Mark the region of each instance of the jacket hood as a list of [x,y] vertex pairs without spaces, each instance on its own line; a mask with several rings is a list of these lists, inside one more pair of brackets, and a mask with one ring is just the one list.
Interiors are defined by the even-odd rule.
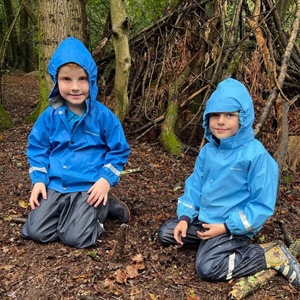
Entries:
[[254,110],[252,98],[244,85],[240,82],[232,78],[228,78],[218,84],[216,89],[207,101],[203,117],[203,127],[205,131],[205,136],[208,141],[215,142],[212,134],[209,128],[209,113],[234,112],[239,112],[239,118],[240,128],[235,136],[226,138],[220,140],[220,147],[222,146],[228,148],[234,148],[239,146],[254,139],[254,132],[252,127],[254,120]]
[[82,42],[77,39],[73,37],[68,37],[60,43],[49,62],[48,67],[48,72],[52,79],[54,83],[54,87],[49,96],[49,101],[55,103],[61,101],[61,97],[59,93],[57,82],[57,74],[60,67],[65,64],[70,63],[74,63],[80,66],[87,72],[89,80],[90,95],[90,99],[92,100],[96,99],[98,93],[97,80],[97,67],[95,62],[91,54]]

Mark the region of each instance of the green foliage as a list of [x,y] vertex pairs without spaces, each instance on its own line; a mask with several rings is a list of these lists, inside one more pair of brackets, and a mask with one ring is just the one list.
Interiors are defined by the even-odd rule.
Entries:
[[284,183],[291,183],[292,181],[292,179],[290,175],[285,175],[287,176],[283,176]]
[[[127,14],[130,19],[131,23],[131,33],[134,34],[140,31],[146,27],[152,24],[156,21],[161,18],[168,13],[168,9],[174,8],[177,4],[179,0],[146,0],[142,1],[138,0],[126,0],[126,8]],[[109,29],[105,27],[108,14],[109,14],[110,4],[109,0],[88,0],[86,5],[88,20],[88,31],[90,35],[90,50],[93,51],[98,44],[101,39],[105,36],[105,32]]]
[[2,44],[3,40],[3,39],[8,28],[7,27],[6,16],[4,7],[4,3],[2,2],[0,2],[0,45]]
[[164,16],[168,14],[168,10],[175,7],[179,0],[146,0],[142,1],[138,0],[126,0],[127,9],[127,13],[131,20],[133,33],[138,32],[144,28],[147,27]]
[[86,9],[88,20],[88,31],[90,35],[90,50],[92,51],[98,46],[99,42],[103,38],[103,34],[105,31],[106,20],[109,13],[110,7],[110,5],[109,0],[88,0],[86,5]]

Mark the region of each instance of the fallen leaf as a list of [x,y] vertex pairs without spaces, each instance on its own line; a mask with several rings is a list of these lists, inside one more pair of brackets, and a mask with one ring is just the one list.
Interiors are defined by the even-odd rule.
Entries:
[[143,257],[142,254],[136,254],[135,256],[131,257],[131,260],[134,262],[142,262],[143,261]]
[[30,203],[28,201],[20,200],[19,201],[19,206],[26,209],[30,207]]
[[125,270],[119,269],[114,273],[114,277],[117,283],[124,284],[127,282],[127,272]]
[[126,268],[126,272],[128,276],[128,278],[132,278],[130,279],[136,278],[139,274],[138,270],[135,266],[131,265],[128,265]]

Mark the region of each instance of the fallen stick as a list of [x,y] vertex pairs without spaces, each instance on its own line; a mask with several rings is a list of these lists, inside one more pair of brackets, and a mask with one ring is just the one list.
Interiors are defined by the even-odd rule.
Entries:
[[22,224],[26,223],[27,219],[26,218],[16,217],[10,217],[9,220],[10,222]]
[[[267,284],[269,280],[276,276],[279,273],[275,270],[271,269],[267,269],[260,272],[252,276],[246,277],[241,278],[233,287],[228,296],[229,296],[230,299],[241,300],[245,298],[247,296],[260,288],[261,288]],[[290,253],[295,257],[299,256],[300,252],[300,240],[296,240],[289,248]]]
[[233,287],[233,288],[228,295],[230,299],[234,299],[239,300],[243,299],[247,296],[252,293],[256,290],[266,285],[270,279],[274,277],[277,273],[277,271],[272,269],[268,269],[263,271],[262,271],[252,276],[246,277],[241,278]]

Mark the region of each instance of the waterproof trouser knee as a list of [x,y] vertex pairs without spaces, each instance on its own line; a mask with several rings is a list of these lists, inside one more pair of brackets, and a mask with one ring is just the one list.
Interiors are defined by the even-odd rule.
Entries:
[[[206,240],[201,240],[197,235],[197,231],[202,229],[203,222],[196,221],[189,225],[186,238],[182,238],[184,245],[183,247],[190,248],[198,248],[195,265],[197,274],[203,279],[209,281],[225,281],[237,277],[252,275],[267,268],[263,248],[258,245],[252,244],[249,238],[244,236],[225,234]],[[160,227],[158,234],[158,238],[165,246],[177,244],[174,238],[173,233],[175,227],[178,223],[178,219],[172,219]]]
[[27,222],[24,225],[22,229],[22,236],[25,238],[35,240],[33,241],[44,243],[59,240],[63,243],[71,247],[80,248],[85,248],[96,244],[98,237],[104,231],[102,223],[103,223],[107,215],[107,206],[100,205],[96,208],[87,203],[88,194],[83,192],[70,193],[66,194],[62,194],[53,190],[49,189],[47,191],[47,200],[40,198],[40,205],[30,212]]

